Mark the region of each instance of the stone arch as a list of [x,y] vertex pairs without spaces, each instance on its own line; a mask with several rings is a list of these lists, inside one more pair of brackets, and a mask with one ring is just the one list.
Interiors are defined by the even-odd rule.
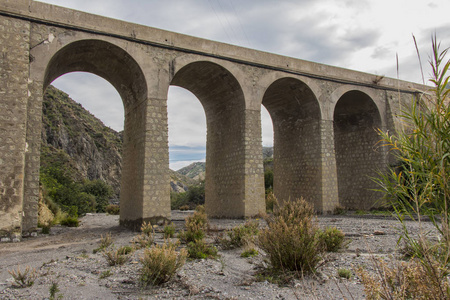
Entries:
[[259,93],[257,97],[260,101],[259,105],[262,105],[261,101],[263,100],[264,95],[270,85],[271,85],[275,82],[281,79],[289,78],[300,81],[306,85],[311,91],[315,97],[318,101],[320,112],[321,119],[326,118],[324,105],[321,100],[323,91],[319,86],[316,81],[310,78],[301,76],[292,76],[286,77],[286,74],[281,72],[271,72],[262,77],[258,82],[258,88],[255,92]]
[[89,72],[102,77],[113,85],[121,96],[124,105],[125,115],[122,172],[120,202],[120,223],[129,227],[138,227],[145,218],[144,180],[146,171],[145,162],[146,108],[146,102],[148,93],[146,79],[140,67],[130,54],[123,49],[111,43],[101,40],[83,39],[69,43],[54,53],[46,66],[43,81],[44,91],[52,81],[64,74],[77,71]]
[[295,78],[285,77],[277,80],[268,87],[263,97],[262,103],[268,111],[272,119],[274,131],[274,194],[281,201],[302,197],[313,203],[317,210],[321,210],[321,175],[322,171],[320,150],[321,146],[320,129],[321,112],[319,103],[315,94],[307,84]]
[[246,216],[245,197],[245,99],[243,91],[238,81],[229,70],[214,62],[202,60],[188,63],[174,72],[171,84],[187,89],[197,97],[205,110],[207,126],[206,165],[205,191],[206,195],[205,206],[209,215],[219,217],[241,217]]
[[44,77],[44,89],[54,80],[60,76],[71,72],[82,71],[92,73],[103,78],[112,84],[120,94],[124,103],[125,108],[129,108],[132,103],[142,101],[147,98],[147,86],[144,74],[136,61],[123,49],[111,43],[101,40],[85,39],[87,40],[79,40],[68,44],[56,52],[48,62]]
[[337,102],[341,99],[343,95],[351,91],[358,91],[368,96],[376,107],[379,113],[381,123],[380,127],[384,127],[386,123],[385,114],[382,113],[385,111],[385,101],[376,94],[374,90],[366,87],[346,85],[342,85],[333,91],[329,99],[329,105],[327,105],[327,109],[324,113],[324,118],[328,120],[333,120],[334,113]]
[[376,186],[370,178],[376,175],[376,171],[381,169],[384,164],[384,153],[378,149],[376,145],[379,139],[376,129],[382,127],[382,119],[378,108],[374,100],[367,94],[359,90],[351,90],[346,92],[337,100],[333,115],[334,125],[334,137],[338,183],[339,202],[341,206],[353,209],[369,209],[375,205],[379,195],[372,191]]

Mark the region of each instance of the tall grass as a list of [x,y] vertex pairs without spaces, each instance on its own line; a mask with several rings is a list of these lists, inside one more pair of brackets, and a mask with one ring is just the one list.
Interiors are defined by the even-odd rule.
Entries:
[[[450,197],[450,184],[449,180],[450,168],[450,120],[449,91],[447,87],[449,82],[448,70],[450,66],[450,61],[445,59],[448,49],[441,50],[435,35],[432,39],[432,54],[429,62],[432,69],[432,75],[430,81],[433,85],[429,91],[422,93],[419,99],[413,97],[410,107],[402,111],[403,129],[395,133],[379,131],[384,146],[388,147],[398,162],[398,165],[376,179],[387,199],[391,202],[401,226],[401,238],[405,243],[412,257],[411,265],[402,269],[406,272],[412,268],[421,274],[430,283],[436,284],[433,294],[436,299],[450,298],[450,290],[448,286],[448,280],[450,256],[449,205]],[[438,234],[438,242],[430,241],[428,232],[424,231],[422,224],[424,217],[431,220]],[[405,221],[407,217],[419,223],[419,233],[410,232]],[[384,268],[384,278],[381,282],[389,282],[388,269]],[[404,288],[418,286],[405,283]],[[389,286],[383,285],[384,290],[388,290]],[[421,266],[414,265],[417,261]]]

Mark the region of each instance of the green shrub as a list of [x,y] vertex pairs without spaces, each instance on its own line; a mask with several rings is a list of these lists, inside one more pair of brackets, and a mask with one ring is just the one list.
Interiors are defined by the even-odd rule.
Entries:
[[172,222],[171,224],[165,226],[163,230],[164,236],[164,238],[170,238],[174,237],[175,231],[175,226]]
[[241,253],[241,257],[244,257],[245,258],[257,256],[259,254],[257,250],[253,248],[250,248],[246,250]]
[[342,248],[344,242],[345,236],[343,232],[335,227],[328,227],[324,230],[326,231],[319,230],[318,233],[318,238],[322,244],[323,244],[326,251],[331,252],[336,252]]
[[93,195],[89,194],[85,192],[81,192],[77,195],[77,199],[76,206],[73,207],[77,207],[77,211],[79,211],[81,216],[85,215],[87,213],[92,212],[96,212],[97,203],[96,201],[96,197]]
[[107,270],[105,271],[104,271],[100,274],[99,279],[103,279],[108,277],[114,274],[110,271],[112,270]]
[[199,240],[192,241],[187,244],[188,257],[191,258],[196,259],[200,259],[213,258],[217,257],[217,248],[205,242],[204,239],[197,239]]
[[106,206],[105,210],[108,214],[113,215],[119,215],[120,213],[120,207],[119,205],[111,204],[107,206]]
[[193,185],[187,187],[187,191],[179,193],[173,192],[172,191],[170,195],[171,199],[171,208],[172,210],[176,209],[185,210],[191,209],[197,206],[205,203],[205,189],[204,182],[201,183]]
[[67,207],[66,211],[67,211],[68,216],[73,217],[79,218],[78,217],[78,207],[76,206],[69,206],[71,207]]
[[265,190],[271,190],[273,187],[273,170],[271,169],[267,169],[264,173]]
[[77,207],[78,213],[81,216],[89,212],[104,212],[107,205],[113,193],[112,188],[104,182],[100,180],[80,180],[81,175],[74,167],[70,157],[64,151],[52,149],[48,147],[43,147],[41,153],[40,183],[45,191],[46,198],[50,199],[50,201],[45,201],[55,215],[58,208],[53,207],[56,205],[63,210],[67,212],[71,206]]
[[274,270],[285,271],[292,271],[301,274],[314,271],[321,258],[323,251],[320,241],[317,237],[318,227],[313,221],[313,207],[303,199],[298,199],[294,201],[287,201],[275,209],[274,217],[271,219],[267,217],[268,227],[260,232],[259,239],[259,246],[267,253],[271,265]]
[[49,234],[51,230],[51,226],[42,226],[42,228],[41,233],[44,234]]
[[[171,210],[177,210],[175,209],[185,210],[189,210],[189,205],[187,205],[186,193],[184,192],[176,193],[178,192],[171,191],[170,194],[171,206]],[[187,209],[181,209],[182,207]]]
[[57,293],[61,292],[60,291],[57,282],[52,282],[52,283],[49,289],[49,300],[60,299],[62,299],[62,295],[60,294],[57,298]]
[[224,248],[231,249],[241,247],[249,243],[253,242],[253,241],[258,233],[259,222],[254,220],[249,220],[245,224],[237,226],[226,232],[227,238],[220,239],[220,242]]
[[61,220],[60,224],[64,226],[73,227],[78,227],[79,225],[79,221],[77,217],[75,217],[67,216],[67,217]]
[[94,196],[96,205],[93,209],[97,212],[105,212],[106,208],[109,204],[109,200],[114,194],[112,187],[99,179],[94,180],[85,180],[83,183],[82,191],[90,195]]
[[179,233],[178,237],[182,242],[187,243],[202,239],[205,237],[205,233],[204,228],[203,226],[199,224],[191,223],[188,228],[186,232],[184,230]]
[[352,272],[350,270],[342,268],[341,268],[339,269],[338,270],[338,276],[341,278],[350,279],[352,275]]
[[178,253],[176,250],[177,244],[165,243],[162,245],[155,245],[155,246],[145,250],[143,255],[140,260],[142,266],[139,272],[140,274],[139,279],[142,285],[146,286],[151,285],[158,285],[168,281],[175,275],[177,270],[183,266],[185,262],[187,254],[185,249],[181,249]]
[[122,246],[117,250],[119,255],[127,255],[133,252],[134,250],[131,246],[125,245],[123,246]]

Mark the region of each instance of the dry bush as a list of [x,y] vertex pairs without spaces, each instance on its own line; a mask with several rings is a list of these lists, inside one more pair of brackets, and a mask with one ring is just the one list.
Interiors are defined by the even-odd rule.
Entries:
[[119,205],[111,204],[107,206],[106,206],[105,210],[108,214],[113,215],[119,215],[120,213],[120,207]]
[[139,249],[151,247],[153,244],[153,240],[154,242],[153,236],[149,236],[144,234],[140,234],[140,235],[135,236],[131,242],[132,242],[135,249]]
[[190,209],[189,205],[183,205],[179,207],[179,210],[184,211],[186,211]]
[[105,236],[101,235],[100,243],[99,247],[93,250],[93,252],[94,254],[101,251],[105,249],[111,245],[112,245],[113,241],[111,234],[112,233],[107,233]]
[[35,269],[28,266],[26,267],[25,271],[21,271],[19,266],[18,266],[16,271],[12,270],[8,270],[9,274],[13,277],[14,281],[13,285],[20,288],[29,287],[33,285],[35,280],[37,276],[36,270]]
[[178,253],[176,250],[177,244],[169,243],[165,243],[162,245],[156,245],[153,247],[145,250],[143,255],[140,260],[142,267],[140,270],[140,283],[145,286],[152,285],[158,285],[168,281],[175,275],[176,271],[184,265],[187,255],[186,249],[181,249]]
[[128,259],[129,258],[127,254],[123,254],[127,251],[119,247],[119,249],[104,250],[102,253],[105,258],[110,266],[121,265],[125,263]]
[[38,225],[41,227],[50,227],[53,223],[54,218],[55,216],[54,215],[42,198],[42,191],[40,191],[40,198],[38,204]]
[[153,227],[150,222],[144,222],[141,227],[141,234],[140,234],[133,238],[132,242],[134,246],[135,250],[136,249],[146,248],[152,246],[154,241],[154,232]]
[[367,299],[450,299],[450,289],[449,280],[446,275],[447,271],[439,267],[439,262],[436,261],[430,262],[431,269],[426,268],[422,263],[415,259],[405,262],[388,263],[383,260],[374,258],[373,262],[376,272],[374,275],[370,275],[367,271],[360,267],[356,272],[363,282]]
[[318,228],[317,224],[313,220],[313,207],[302,198],[294,201],[287,201],[281,206],[277,206],[273,218],[265,218],[269,226],[260,232],[259,239],[259,246],[268,254],[272,268],[277,271],[293,271],[299,274],[315,271],[317,265],[321,259],[323,248],[317,236]]
[[266,211],[268,212],[272,212],[274,208],[276,201],[276,199],[272,191],[271,191],[267,193],[265,197]]
[[148,236],[153,235],[154,231],[152,224],[149,222],[143,222],[140,229],[141,233],[146,235]]
[[209,227],[209,223],[205,212],[203,206],[199,205],[193,215],[187,217],[185,221],[186,231],[180,232],[179,237],[183,242],[187,243],[196,241],[204,238],[205,234]]

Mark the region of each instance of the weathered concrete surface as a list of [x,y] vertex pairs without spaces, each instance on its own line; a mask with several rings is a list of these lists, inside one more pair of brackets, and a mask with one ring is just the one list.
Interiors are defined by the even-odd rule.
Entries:
[[39,170],[41,104],[44,90],[57,77],[72,71],[91,72],[108,80],[121,95],[125,111],[124,156],[121,190],[121,224],[137,229],[143,221],[164,222],[170,218],[167,112],[167,93],[170,85],[180,86],[193,92],[203,105],[207,121],[206,207],[209,215],[219,217],[247,217],[264,211],[264,196],[260,116],[261,104],[267,107],[274,124],[274,141],[275,194],[283,201],[303,196],[313,203],[318,211],[329,212],[339,205],[351,208],[368,208],[375,204],[378,195],[366,190],[372,186],[368,178],[377,169],[383,169],[390,158],[374,147],[376,136],[373,128],[397,129],[400,102],[405,103],[420,86],[387,78],[378,81],[377,76],[225,44],[116,20],[28,0],[0,0],[0,106],[0,237],[7,238],[36,229]]

